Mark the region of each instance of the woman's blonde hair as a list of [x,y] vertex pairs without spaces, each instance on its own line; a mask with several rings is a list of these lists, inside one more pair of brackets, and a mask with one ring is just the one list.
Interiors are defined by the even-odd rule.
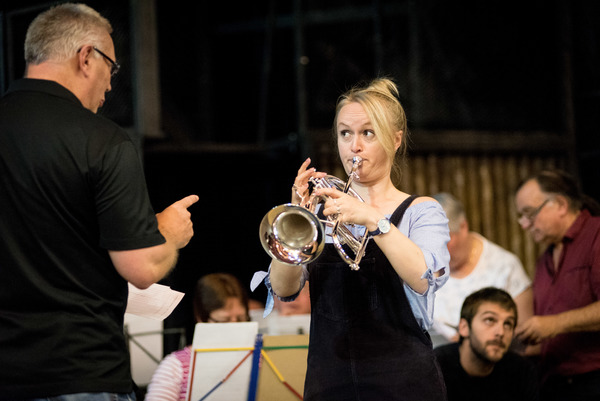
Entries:
[[36,65],[49,60],[60,62],[72,57],[84,45],[89,44],[102,47],[104,35],[112,33],[112,27],[108,20],[100,15],[97,11],[84,4],[65,3],[53,7],[37,16],[30,25],[27,31],[25,41],[25,61],[29,64]]
[[[333,127],[334,134],[337,138],[337,121],[340,110],[347,104],[355,102],[362,106],[370,120],[377,137],[388,157],[391,163],[393,181],[399,180],[406,153],[408,136],[407,121],[404,110],[399,100],[399,92],[394,82],[388,78],[376,78],[366,85],[356,86],[345,93],[338,99]],[[401,146],[396,150],[396,136],[398,131],[402,132]]]

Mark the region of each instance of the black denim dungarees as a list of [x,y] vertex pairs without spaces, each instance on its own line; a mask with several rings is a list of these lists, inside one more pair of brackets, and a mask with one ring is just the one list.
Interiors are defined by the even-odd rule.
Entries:
[[[354,271],[342,260],[332,244],[328,244],[319,258],[308,266],[312,309],[308,363],[304,395],[306,401],[324,400],[329,401],[357,400],[364,401],[412,400],[425,401],[444,401],[446,397],[443,379],[432,350],[432,344],[428,334],[420,328],[413,314],[403,287],[403,283],[374,241],[370,241],[359,271]],[[397,226],[415,195],[402,203],[391,217],[391,223]]]

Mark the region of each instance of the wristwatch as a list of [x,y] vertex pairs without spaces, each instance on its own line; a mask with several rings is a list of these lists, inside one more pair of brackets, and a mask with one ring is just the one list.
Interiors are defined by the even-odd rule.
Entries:
[[369,231],[368,233],[369,237],[373,237],[382,234],[388,233],[390,229],[390,222],[387,218],[383,218],[378,221],[377,225],[377,229],[373,231]]

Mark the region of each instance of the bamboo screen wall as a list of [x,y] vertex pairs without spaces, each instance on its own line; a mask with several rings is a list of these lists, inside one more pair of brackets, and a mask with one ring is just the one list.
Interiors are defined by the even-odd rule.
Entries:
[[[477,152],[450,152],[438,151],[420,152],[410,151],[400,182],[399,187],[403,192],[425,195],[432,195],[439,192],[449,192],[463,202],[471,230],[476,231],[492,241],[516,254],[520,259],[528,274],[533,277],[537,257],[542,249],[532,241],[529,235],[521,229],[516,220],[516,214],[513,197],[515,188],[522,179],[544,168],[556,168],[567,169],[567,159],[566,152],[547,152],[533,153],[529,150],[523,151]],[[344,180],[348,178],[337,160],[334,144],[320,136],[321,140],[317,141],[316,152],[319,156],[313,165]]]
[[418,154],[410,156],[407,168],[402,177],[400,187],[404,192],[430,195],[440,192],[449,192],[463,202],[471,230],[481,233],[485,237],[516,254],[521,260],[529,275],[533,276],[536,260],[541,248],[533,243],[529,235],[523,231],[517,222],[513,196],[515,188],[521,180],[540,169],[554,167],[565,168],[565,158],[558,156],[505,155],[474,154],[470,155]]

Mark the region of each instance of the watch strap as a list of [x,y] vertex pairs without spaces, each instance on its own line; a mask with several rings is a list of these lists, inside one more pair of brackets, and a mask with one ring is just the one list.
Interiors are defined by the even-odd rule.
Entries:
[[369,231],[368,233],[369,237],[371,237],[385,233],[389,232],[390,226],[391,224],[389,219],[385,217],[381,219],[380,219],[377,224],[377,229],[373,231]]
[[376,236],[382,233],[381,232],[381,231],[378,226],[377,229],[373,231],[368,231],[368,236],[371,237]]

